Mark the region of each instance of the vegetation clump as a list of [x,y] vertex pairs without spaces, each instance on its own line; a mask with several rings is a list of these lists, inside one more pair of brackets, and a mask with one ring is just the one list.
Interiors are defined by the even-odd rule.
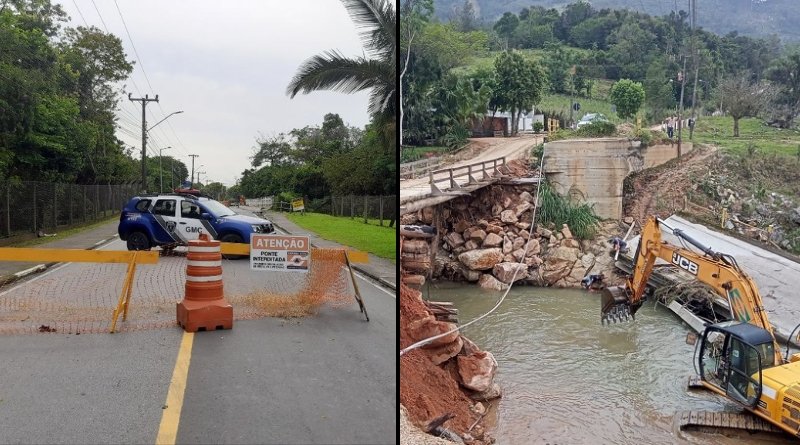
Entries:
[[574,202],[566,197],[559,195],[547,181],[541,183],[541,188],[539,192],[539,206],[537,211],[541,222],[551,223],[558,227],[564,224],[568,226],[575,237],[582,240],[594,238],[600,219],[594,214],[593,206],[586,203],[582,203]]

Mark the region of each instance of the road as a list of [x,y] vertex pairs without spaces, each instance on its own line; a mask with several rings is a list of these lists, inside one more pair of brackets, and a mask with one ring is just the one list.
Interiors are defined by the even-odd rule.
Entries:
[[[506,162],[516,159],[530,157],[531,149],[543,141],[543,136],[524,135],[519,137],[503,138],[481,138],[473,140],[486,145],[480,152],[469,158],[449,165],[443,165],[439,168],[451,168],[494,159],[506,156]],[[424,198],[430,195],[431,190],[429,176],[412,179],[400,180],[400,204]],[[462,185],[467,182],[468,178],[464,177],[456,180]]]
[[[155,443],[158,432],[172,427],[176,432],[169,443],[395,443],[397,434],[396,361],[396,301],[394,293],[358,277],[358,284],[371,318],[366,323],[355,302],[341,307],[325,307],[315,316],[295,319],[263,318],[236,321],[232,330],[186,334],[174,325],[175,301],[183,296],[183,258],[162,258],[157,266],[141,266],[131,305],[131,321],[127,331],[115,334],[72,334],[62,331],[50,334],[0,336],[0,376],[0,443]],[[56,292],[41,289],[70,285],[99,296],[81,300],[80,292],[72,292],[73,303],[87,305],[86,320],[93,320],[95,308],[105,306],[107,297],[116,302],[119,277],[105,266],[74,264],[62,265],[5,291],[48,299],[63,304]],[[283,289],[293,287],[288,279],[250,271],[247,261],[225,261],[223,265],[226,293],[243,291],[255,285]],[[156,315],[171,327],[155,329],[148,323],[136,324],[137,318],[151,320]],[[170,388],[183,396],[171,405],[165,403]],[[193,346],[179,355],[180,344],[190,338]],[[122,243],[116,240],[103,248],[119,250]],[[110,305],[103,312],[110,317]],[[170,421],[167,412],[177,416]]]

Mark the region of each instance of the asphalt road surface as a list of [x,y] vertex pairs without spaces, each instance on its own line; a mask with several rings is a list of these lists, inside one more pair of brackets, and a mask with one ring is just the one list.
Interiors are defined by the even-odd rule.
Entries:
[[[359,278],[357,282],[371,319],[367,323],[355,303],[346,307],[324,308],[317,315],[299,319],[265,318],[235,322],[233,330],[195,333],[185,363],[180,360],[179,348],[186,335],[179,327],[112,334],[52,334],[0,336],[0,443],[155,443],[166,412],[178,408],[176,443],[396,443],[397,427],[396,368],[396,300],[393,292]],[[182,288],[182,272],[168,261],[161,261],[148,273],[143,266],[139,272],[155,278],[142,283],[142,289]],[[18,285],[17,293],[41,285],[43,281],[86,280],[86,265],[66,264]],[[253,279],[247,261],[225,262],[226,286],[245,286],[249,279],[265,283],[271,279],[263,274]],[[166,404],[168,391],[184,387],[179,406]],[[115,241],[105,248],[120,249],[121,241]],[[184,380],[178,375],[189,367]],[[137,311],[134,298],[130,311]]]

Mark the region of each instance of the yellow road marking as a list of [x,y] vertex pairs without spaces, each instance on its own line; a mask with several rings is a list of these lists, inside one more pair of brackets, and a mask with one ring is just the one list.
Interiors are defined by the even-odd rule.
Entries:
[[186,385],[191,356],[194,333],[184,332],[170,384],[161,420],[156,442],[157,445],[170,445],[175,444]]

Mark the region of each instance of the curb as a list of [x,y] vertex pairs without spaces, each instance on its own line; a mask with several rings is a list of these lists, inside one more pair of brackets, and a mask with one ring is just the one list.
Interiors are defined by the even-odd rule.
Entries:
[[[0,285],[7,285],[15,282],[35,273],[40,273],[60,263],[58,262],[52,262],[50,263],[40,264],[16,273],[0,276]],[[82,250],[94,250],[118,237],[118,235],[116,234],[112,236],[97,242],[92,246]]]
[[[397,291],[396,284],[376,275],[371,272],[365,270],[356,264],[352,264],[353,268],[368,277],[372,280],[377,282],[385,287],[391,288],[395,292]],[[275,221],[271,221],[273,226],[280,229],[288,234],[293,234],[284,227],[278,225]],[[316,247],[313,242],[309,242],[310,246]]]

